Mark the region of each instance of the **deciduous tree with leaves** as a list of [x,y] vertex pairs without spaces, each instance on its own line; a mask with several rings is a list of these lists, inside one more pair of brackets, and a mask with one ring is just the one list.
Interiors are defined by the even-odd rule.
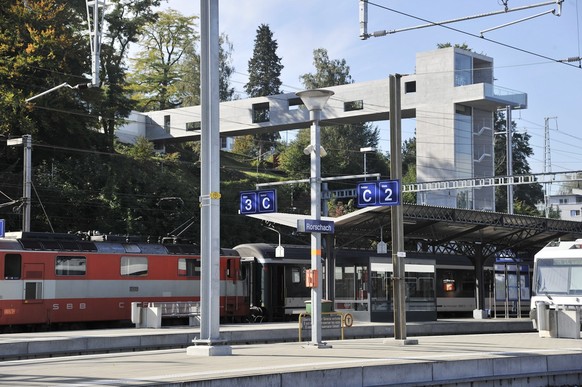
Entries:
[[[322,174],[330,176],[335,175],[357,174],[363,172],[363,156],[360,152],[360,147],[367,147],[378,148],[379,137],[377,128],[366,123],[346,125],[325,126],[321,127],[321,143],[327,152],[327,156],[322,159]],[[331,60],[328,56],[327,50],[321,48],[314,50],[313,62],[316,72],[305,74],[300,77],[306,89],[313,89],[352,83],[349,67],[344,59]],[[310,159],[303,154],[303,150],[310,142],[310,129],[301,129],[297,137],[281,155],[280,160],[280,167],[292,176],[299,178],[308,175]],[[378,152],[367,156],[367,171],[371,173],[378,172],[387,174],[385,158]]]

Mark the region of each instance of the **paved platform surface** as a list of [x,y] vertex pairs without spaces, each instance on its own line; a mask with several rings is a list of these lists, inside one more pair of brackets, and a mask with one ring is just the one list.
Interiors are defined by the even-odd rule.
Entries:
[[211,386],[393,386],[462,385],[567,386],[579,385],[582,379],[582,340],[570,339],[540,338],[537,333],[508,333],[503,334],[450,335],[444,336],[417,336],[418,345],[405,345],[392,338],[358,339],[328,342],[332,348],[318,349],[308,344],[290,343],[233,345],[231,356],[192,356],[184,349],[17,360],[0,362],[0,386],[113,386],[132,385],[155,386]]
[[[139,328],[51,332],[9,334],[0,334],[0,360],[5,360],[114,352],[181,348],[191,345],[192,341],[199,337],[199,327],[166,327],[161,329]],[[532,324],[530,319],[454,319],[428,322],[407,322],[407,336],[451,335],[485,333],[532,332]],[[231,345],[291,342],[299,342],[299,327],[297,322],[291,323],[271,323],[220,325],[221,338]],[[344,329],[344,338],[350,339],[394,337],[393,323],[383,323],[355,322],[353,327]],[[324,340],[341,339],[340,329],[323,329],[322,333]],[[302,337],[303,341],[311,339],[311,331],[304,331]]]

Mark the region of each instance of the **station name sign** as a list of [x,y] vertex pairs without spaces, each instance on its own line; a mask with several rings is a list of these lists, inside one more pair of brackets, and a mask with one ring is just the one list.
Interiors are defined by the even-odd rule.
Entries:
[[307,219],[299,219],[297,222],[297,232],[314,233],[321,233],[330,234],[334,233],[334,222],[332,221],[321,220]]

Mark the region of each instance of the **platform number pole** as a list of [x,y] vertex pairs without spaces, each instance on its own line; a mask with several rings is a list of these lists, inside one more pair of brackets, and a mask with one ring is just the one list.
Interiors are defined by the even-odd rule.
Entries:
[[231,355],[231,348],[225,345],[214,345],[224,343],[220,338],[220,195],[220,179],[219,94],[219,33],[218,26],[219,20],[218,11],[219,7],[218,0],[200,0],[201,40],[201,77],[201,193],[200,197],[201,215],[201,270],[200,293],[201,312],[200,335],[199,339],[194,340],[195,347],[188,347],[188,354],[199,355]]
[[[391,223],[392,235],[392,257],[394,276],[394,335],[396,340],[401,340],[408,344],[410,342],[406,340],[406,316],[405,293],[405,267],[404,260],[405,256],[404,247],[403,218],[402,205],[400,204],[392,207]],[[390,97],[390,156],[391,160],[390,169],[391,179],[401,181],[402,175],[401,144],[401,89],[400,85],[401,81],[401,75],[391,75],[389,79]]]

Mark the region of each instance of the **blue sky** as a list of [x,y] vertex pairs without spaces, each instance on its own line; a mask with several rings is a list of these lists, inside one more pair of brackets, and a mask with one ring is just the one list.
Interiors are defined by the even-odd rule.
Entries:
[[[394,73],[407,74],[415,72],[415,52],[434,50],[438,43],[466,44],[475,51],[494,58],[496,85],[528,93],[528,109],[512,112],[519,131],[527,131],[532,137],[530,142],[535,154],[529,159],[533,172],[542,172],[544,164],[544,117],[558,117],[549,121],[550,127],[552,171],[582,170],[582,127],[580,116],[582,109],[582,70],[577,62],[566,65],[553,61],[581,56],[582,0],[564,0],[561,17],[549,14],[487,33],[484,40],[479,37],[480,31],[556,8],[552,5],[462,22],[447,25],[455,30],[436,26],[364,40],[359,39],[359,0],[220,0],[219,29],[228,35],[234,46],[233,59],[236,73],[231,82],[241,96],[247,79],[248,61],[252,55],[257,28],[261,24],[268,24],[278,45],[278,54],[284,66],[281,77],[284,93],[302,90],[299,75],[315,71],[312,62],[314,49],[327,48],[330,59],[345,59],[355,82],[382,79]],[[404,14],[436,22],[503,10],[502,0],[461,1],[455,0],[370,0],[368,12],[368,32],[404,28],[426,23]],[[199,15],[199,0],[168,0],[164,6],[175,9],[186,15]],[[545,2],[541,0],[505,0],[510,9]],[[382,131],[380,147],[384,150],[389,150],[387,123],[378,123]],[[403,139],[413,137],[415,125],[413,121],[403,124]]]

